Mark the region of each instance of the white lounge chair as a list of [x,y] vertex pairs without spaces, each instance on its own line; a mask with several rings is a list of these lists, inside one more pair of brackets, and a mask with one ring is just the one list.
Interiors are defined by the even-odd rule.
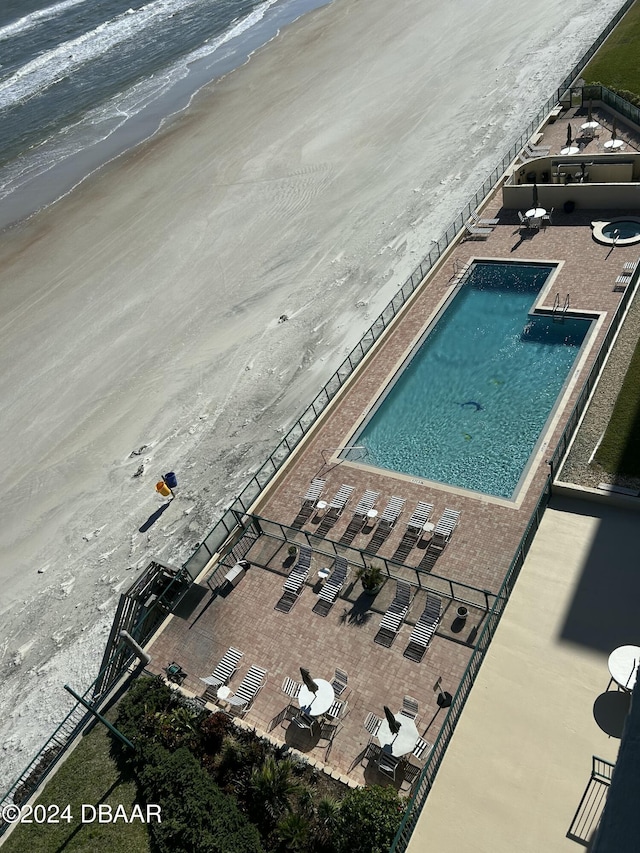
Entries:
[[354,518],[357,517],[364,519],[369,511],[372,510],[379,496],[379,492],[371,490],[366,490],[354,510]]
[[318,595],[318,600],[313,608],[313,612],[323,616],[327,615],[346,581],[348,570],[348,564],[346,559],[342,557],[336,557],[333,571],[322,587]]
[[478,227],[491,227],[499,224],[499,218],[482,218],[475,212],[470,213],[470,217],[472,224]]
[[375,643],[387,646],[391,645],[400,628],[409,609],[411,601],[411,585],[404,581],[396,581],[396,593],[394,599],[385,613],[381,622],[378,632],[374,638]]
[[469,223],[465,223],[464,225],[467,237],[484,239],[489,236],[492,232],[492,228],[478,227],[474,225]]
[[246,713],[265,681],[267,676],[267,670],[252,665],[240,684],[235,693],[226,700],[231,707],[238,710],[242,714]]
[[442,602],[439,597],[428,593],[425,607],[412,631],[407,648],[405,649],[404,656],[412,660],[419,661],[421,660],[436,630],[441,618]]
[[243,656],[242,652],[232,647],[230,647],[225,653],[215,668],[212,675],[199,679],[210,687],[217,688],[227,683],[236,671],[239,662]]
[[338,491],[334,496],[330,503],[327,511],[327,515],[335,518],[339,517],[350,498],[354,490],[354,487],[342,484]]
[[407,524],[408,530],[418,536],[420,535],[424,526],[428,522],[433,510],[433,504],[421,501],[416,506]]
[[312,480],[311,484],[303,499],[303,504],[306,506],[310,505],[314,506],[323,490],[326,482],[326,480],[317,478]]
[[389,501],[380,517],[378,527],[390,529],[394,526],[406,503],[405,499],[393,496]]
[[447,544],[459,521],[460,511],[458,511],[446,508],[444,512],[435,527],[432,540],[433,544],[443,547]]

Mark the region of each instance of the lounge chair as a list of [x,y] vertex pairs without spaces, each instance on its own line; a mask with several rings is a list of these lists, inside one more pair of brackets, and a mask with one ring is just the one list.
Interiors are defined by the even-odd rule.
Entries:
[[467,232],[465,236],[468,238],[475,238],[484,239],[491,234],[493,229],[491,228],[478,227],[474,225],[469,223],[465,223],[464,227],[466,232]]
[[248,671],[234,694],[226,700],[227,704],[236,709],[242,714],[246,713],[265,681],[267,676],[267,670],[252,665]]
[[458,511],[446,508],[444,512],[434,528],[432,543],[443,548],[448,542],[459,521],[460,511]]
[[631,274],[622,274],[616,277],[614,288],[614,291],[623,291],[630,284],[632,276]]
[[232,647],[230,647],[225,653],[215,668],[211,675],[200,679],[211,688],[217,688],[227,683],[236,671],[239,662],[243,656],[242,652]]
[[378,528],[390,530],[394,526],[406,503],[405,499],[393,496],[389,501],[380,517]]
[[283,585],[283,594],[274,608],[287,613],[293,606],[303,589],[309,574],[312,553],[312,549],[308,546],[300,546],[298,561],[287,578]]
[[472,224],[478,227],[490,227],[499,224],[499,218],[482,218],[475,212],[470,213],[470,217]]
[[417,538],[421,535],[424,525],[428,522],[432,512],[433,512],[433,504],[425,502],[419,502],[407,523],[408,532],[415,534]]
[[303,499],[303,505],[308,506],[314,506],[323,490],[326,482],[326,480],[317,478],[312,480],[311,484]]
[[342,484],[330,503],[326,516],[334,518],[338,518],[349,500],[354,490],[354,487]]
[[348,564],[346,559],[342,557],[336,557],[333,571],[322,587],[318,595],[318,600],[313,608],[313,612],[323,616],[327,615],[340,592],[346,581],[348,570]]
[[359,502],[354,510],[354,517],[365,519],[368,513],[374,506],[379,496],[379,492],[371,490],[366,490]]
[[378,632],[374,638],[375,642],[386,646],[390,646],[395,638],[408,611],[411,601],[411,585],[404,581],[396,581],[396,594],[393,600],[382,619]]
[[441,617],[442,603],[441,599],[437,596],[428,593],[425,607],[412,631],[407,648],[405,649],[404,656],[412,660],[419,661],[421,660],[437,628]]
[[625,262],[623,266],[623,273],[626,274],[632,275],[635,270],[640,262],[640,260],[635,260],[637,261]]

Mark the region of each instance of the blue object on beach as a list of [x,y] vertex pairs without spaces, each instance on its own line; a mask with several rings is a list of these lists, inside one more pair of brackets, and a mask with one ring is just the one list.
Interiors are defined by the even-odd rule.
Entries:
[[165,474],[163,478],[168,487],[171,489],[175,488],[177,485],[177,480],[176,476],[174,472],[170,472]]
[[470,406],[475,407],[475,412],[482,410],[483,408],[480,404],[474,401],[468,401],[464,403],[459,404],[462,408]]

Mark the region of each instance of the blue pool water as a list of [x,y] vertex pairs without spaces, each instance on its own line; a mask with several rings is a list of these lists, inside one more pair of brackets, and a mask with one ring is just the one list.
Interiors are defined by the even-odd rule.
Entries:
[[513,263],[476,262],[471,268],[465,283],[399,374],[372,415],[349,444],[364,445],[369,453],[362,461],[362,451],[351,451],[352,458],[382,468],[502,497],[511,497],[573,364],[592,321],[584,318],[569,318],[561,323],[528,313],[554,266]]

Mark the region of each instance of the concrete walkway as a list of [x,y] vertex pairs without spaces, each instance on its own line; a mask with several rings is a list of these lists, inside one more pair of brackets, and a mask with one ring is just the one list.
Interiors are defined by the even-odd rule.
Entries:
[[[532,853],[580,850],[580,845],[566,836],[588,784],[594,755],[615,763],[627,695],[608,688],[607,654],[620,644],[640,644],[640,625],[637,620],[640,580],[637,553],[637,513],[565,498],[553,500],[547,511],[441,767],[407,851],[413,853],[430,849],[446,853]],[[589,824],[584,833],[588,838],[595,827]]]

